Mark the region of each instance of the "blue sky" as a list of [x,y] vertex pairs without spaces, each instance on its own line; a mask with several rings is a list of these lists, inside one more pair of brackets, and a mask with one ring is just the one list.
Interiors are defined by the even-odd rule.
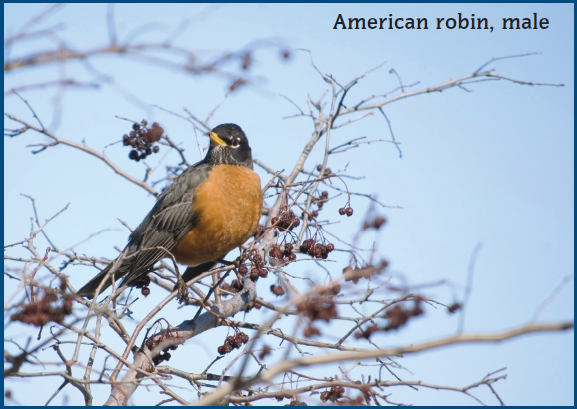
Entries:
[[[333,170],[347,168],[350,175],[367,177],[354,183],[354,191],[376,194],[381,202],[403,209],[381,209],[389,223],[375,239],[395,272],[414,284],[447,279],[463,294],[471,253],[479,243],[473,286],[465,317],[465,331],[499,331],[530,321],[537,308],[574,269],[574,12],[573,4],[310,4],[236,4],[213,6],[186,4],[133,4],[115,6],[119,38],[145,23],[139,41],[159,41],[184,18],[208,10],[207,15],[182,32],[176,44],[197,50],[202,57],[242,48],[260,39],[290,50],[293,58],[283,62],[274,46],[256,52],[254,74],[260,78],[254,85],[231,95],[211,119],[212,126],[225,122],[239,123],[248,135],[255,156],[276,169],[291,169],[312,129],[308,119],[282,119],[297,112],[280,94],[305,107],[308,94],[318,100],[327,86],[310,65],[309,49],[318,69],[345,83],[385,61],[385,66],[365,77],[349,96],[351,103],[398,86],[393,67],[405,84],[417,83],[416,90],[472,73],[491,58],[535,52],[542,54],[495,62],[490,66],[503,76],[534,82],[563,83],[564,87],[532,87],[503,82],[485,82],[469,86],[470,92],[454,89],[404,100],[385,107],[404,157],[390,143],[374,144],[334,156],[328,164]],[[112,229],[76,247],[78,252],[112,258],[128,237],[117,217],[135,227],[153,204],[153,198],[137,187],[120,180],[100,162],[63,146],[33,156],[25,145],[46,141],[43,137],[29,133],[4,142],[4,243],[20,241],[30,230],[31,205],[20,193],[35,197],[42,221],[70,203],[69,209],[49,225],[49,237],[65,249],[101,229]],[[114,116],[161,122],[170,136],[184,144],[190,162],[200,159],[191,125],[157,109],[152,104],[183,114],[183,107],[204,118],[226,93],[226,82],[206,76],[193,77],[121,58],[103,57],[92,62],[146,104],[137,106],[107,85],[97,91],[71,90],[64,95],[62,118],[54,133],[99,150],[118,140],[129,127]],[[470,345],[403,358],[404,377],[439,384],[463,386],[505,366],[509,377],[495,386],[507,405],[574,405],[574,333],[531,335],[496,345]],[[106,5],[68,5],[38,25],[45,28],[63,22],[58,35],[79,49],[100,46],[107,42]],[[458,16],[486,17],[495,30],[435,30],[430,22],[428,30],[332,30],[339,13],[344,17],[425,17],[430,21]],[[379,338],[385,347],[454,334],[459,319],[431,309],[423,319],[401,332]],[[393,400],[417,404],[476,404],[460,393],[391,389]],[[357,136],[390,139],[386,121],[375,115],[332,134],[335,146]],[[571,280],[541,312],[538,321],[573,319],[575,286]],[[46,5],[4,4],[5,39]],[[56,78],[56,65],[5,75],[5,91],[17,85]],[[23,94],[46,124],[51,124],[55,90],[46,89]],[[533,13],[550,21],[547,30],[499,30],[503,17],[533,18]],[[124,160],[127,152],[115,144],[105,152],[137,179],[143,176],[143,165]],[[6,97],[4,110],[32,120],[27,108],[15,97]],[[15,57],[53,43],[28,41],[9,50]],[[82,82],[94,79],[80,65],[71,64],[65,74]],[[334,227],[335,234],[356,230],[362,218],[353,217]],[[448,303],[453,298],[445,286],[426,291],[427,295]],[[77,270],[70,279],[78,289],[92,272]],[[28,404],[43,404],[52,392],[21,399]],[[365,199],[354,197],[355,214],[362,215],[369,204]],[[21,397],[31,380],[9,385]],[[490,404],[498,403],[487,390],[474,392]],[[318,148],[304,167],[312,169],[322,154]],[[216,342],[208,334],[198,341],[202,349]],[[68,403],[81,403],[77,391],[68,390]],[[184,314],[173,305],[167,307],[166,314]],[[176,156],[167,156],[160,166],[177,161]],[[14,285],[5,279],[5,299]],[[54,388],[61,380],[51,378],[46,388]],[[149,309],[142,307],[135,316],[144,316]]]

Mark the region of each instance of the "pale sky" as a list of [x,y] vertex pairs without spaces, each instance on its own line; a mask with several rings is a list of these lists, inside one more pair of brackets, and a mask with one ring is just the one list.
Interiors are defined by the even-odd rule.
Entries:
[[[291,51],[292,59],[282,62],[276,47],[266,47],[256,53],[254,73],[257,83],[229,96],[210,121],[212,126],[227,122],[239,123],[249,137],[254,156],[275,169],[291,169],[312,131],[310,118],[282,119],[299,112],[281,94],[305,108],[308,94],[317,100],[328,87],[310,64],[309,50],[318,69],[344,83],[385,62],[382,68],[368,74],[350,94],[349,104],[399,86],[393,68],[405,85],[419,82],[411,90],[432,86],[469,74],[493,58],[536,52],[539,54],[494,62],[489,66],[505,77],[539,83],[564,83],[564,87],[523,86],[506,82],[481,82],[467,87],[413,97],[385,107],[403,158],[391,143],[375,143],[332,157],[331,169],[347,169],[350,175],[367,177],[354,182],[354,191],[375,194],[381,202],[397,208],[379,209],[389,222],[375,240],[394,272],[413,284],[450,280],[461,298],[464,292],[468,266],[475,248],[481,244],[475,263],[473,285],[463,324],[467,332],[498,331],[529,322],[538,308],[574,269],[574,4],[297,4],[236,4],[212,6],[189,4],[117,4],[115,16],[120,39],[137,28],[139,42],[163,40],[184,18],[207,12],[179,35],[177,43],[207,56],[240,49],[255,41],[266,41]],[[25,145],[47,141],[41,136],[28,133],[4,142],[4,244],[20,241],[29,233],[32,208],[25,194],[35,197],[41,221],[70,204],[69,209],[50,224],[48,234],[64,249],[103,229],[110,229],[75,248],[80,253],[112,258],[128,237],[118,218],[136,227],[155,202],[145,191],[118,178],[98,160],[63,146],[33,156]],[[207,76],[193,77],[121,58],[103,57],[92,61],[95,67],[145,104],[137,105],[112,86],[102,85],[99,90],[69,90],[62,99],[63,115],[54,133],[101,151],[128,131],[127,123],[114,116],[160,122],[171,137],[183,144],[190,162],[200,159],[191,125],[153,106],[184,114],[183,107],[204,118],[226,94],[227,82]],[[574,405],[574,338],[571,332],[531,335],[496,345],[469,345],[424,353],[399,360],[405,369],[399,376],[436,384],[464,387],[505,366],[508,377],[494,386],[507,405]],[[107,44],[106,5],[68,5],[39,24],[37,29],[58,26],[58,35],[78,50]],[[378,338],[384,346],[408,344],[455,334],[460,318],[428,307],[426,316],[401,331]],[[344,18],[427,18],[429,30],[387,29],[333,30],[339,14]],[[392,401],[424,405],[476,405],[474,400],[460,393],[400,388],[390,390]],[[354,138],[391,139],[384,117],[375,115],[332,133],[334,146]],[[43,405],[62,380],[55,378],[4,383],[23,404]],[[571,279],[539,313],[538,322],[574,319],[574,283]],[[47,5],[4,4],[5,39]],[[57,65],[5,75],[5,91],[18,85],[57,79]],[[46,125],[52,124],[55,90],[46,89],[22,93]],[[487,19],[492,30],[436,29],[436,18],[458,18],[458,14]],[[359,216],[344,220],[331,231],[338,235],[357,229],[370,202],[354,195],[352,205]],[[502,30],[502,18],[533,18],[549,20],[547,29]],[[143,165],[125,160],[128,151],[113,144],[105,152],[138,179],[144,175]],[[212,361],[217,336],[210,332],[197,339],[201,363]],[[14,46],[9,55],[16,57],[55,43],[39,39]],[[33,120],[23,102],[12,96],[5,98],[5,111]],[[80,63],[66,67],[66,75],[81,82],[95,79]],[[69,387],[51,403],[83,404],[79,392]],[[450,304],[452,292],[445,286],[424,290],[427,296]],[[188,316],[174,301],[162,312],[177,324]],[[70,279],[78,289],[94,272],[77,269]],[[134,396],[135,405],[161,400],[156,391]],[[471,392],[488,404],[499,404],[486,387]],[[191,359],[191,344],[176,350],[176,360]],[[154,180],[162,178],[164,165],[178,163],[176,155],[164,158]],[[144,316],[150,309],[143,303],[133,309],[136,318]],[[271,282],[263,282],[259,295],[274,300],[267,289]],[[320,156],[320,149],[304,166],[311,170]],[[28,333],[12,325],[14,340]],[[225,358],[212,368],[218,373],[228,364]],[[5,278],[5,299],[15,285]],[[95,403],[109,392],[105,385]],[[258,169],[264,184],[270,177]],[[258,312],[246,317],[258,321]]]

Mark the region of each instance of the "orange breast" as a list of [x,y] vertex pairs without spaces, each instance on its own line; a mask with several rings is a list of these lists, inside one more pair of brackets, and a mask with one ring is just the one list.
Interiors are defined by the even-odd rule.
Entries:
[[261,215],[263,199],[259,176],[252,170],[245,167],[230,165],[215,165],[209,174],[208,180],[197,188],[192,205],[195,212],[199,212],[199,219],[197,224],[172,251],[178,263],[192,266],[222,258],[233,249],[241,245],[254,233]]

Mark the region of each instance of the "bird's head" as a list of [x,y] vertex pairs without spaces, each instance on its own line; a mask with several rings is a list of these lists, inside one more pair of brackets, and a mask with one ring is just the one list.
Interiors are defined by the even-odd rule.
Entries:
[[244,132],[237,124],[220,124],[208,133],[210,140],[210,147],[205,159],[210,161],[214,164],[231,164],[245,166],[252,168],[252,160],[251,149],[249,145],[248,140]]

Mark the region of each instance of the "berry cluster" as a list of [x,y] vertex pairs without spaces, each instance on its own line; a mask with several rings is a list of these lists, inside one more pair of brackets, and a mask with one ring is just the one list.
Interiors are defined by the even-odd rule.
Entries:
[[[159,324],[161,320],[162,321],[166,321],[167,325],[167,329],[161,335],[148,338],[145,340],[144,344],[150,352],[155,348],[161,343],[168,339],[175,339],[177,336],[172,332],[172,328],[169,323],[164,319],[162,318],[158,320],[153,325]],[[175,345],[165,347],[161,353],[153,358],[154,365],[158,365],[164,361],[170,360],[171,354],[167,351],[171,350],[175,350],[178,348],[178,344],[173,344]]]
[[338,399],[343,397],[345,391],[344,387],[340,386],[332,386],[329,391],[325,391],[321,393],[320,398],[325,403],[328,399],[332,402],[336,402]]
[[235,336],[227,336],[224,344],[218,347],[217,350],[219,354],[224,355],[230,352],[234,349],[238,349],[241,346],[249,341],[249,336],[244,333],[239,331]]
[[124,146],[130,146],[135,149],[130,151],[129,156],[131,160],[139,161],[146,158],[150,154],[159,152],[159,147],[153,144],[161,139],[164,130],[158,123],[154,122],[150,128],[147,128],[147,121],[143,120],[139,123],[133,123],[133,130],[128,134],[123,135],[123,142]]
[[312,297],[303,301],[297,305],[297,311],[309,318],[309,323],[303,334],[306,338],[316,335],[320,335],[320,330],[312,325],[313,321],[318,320],[323,320],[327,322],[338,316],[335,303],[332,298],[335,295],[340,291],[340,287],[331,286],[323,289],[319,293]]
[[248,272],[248,268],[245,264],[241,264],[238,268],[238,271],[241,276],[243,276],[247,274]]
[[149,295],[150,293],[150,288],[148,287],[151,281],[150,277],[147,275],[145,275],[139,279],[135,284],[136,289],[137,288],[141,288],[141,292],[145,297]]
[[281,296],[285,294],[285,293],[284,289],[280,286],[276,285],[271,285],[270,288],[271,292],[277,296]]
[[[156,366],[163,362],[164,361],[169,361],[171,357],[171,355],[168,351],[168,348],[161,352],[160,354],[153,358],[153,362]],[[176,349],[176,347],[173,347],[169,349]]]
[[369,339],[372,333],[379,331],[387,331],[397,329],[406,324],[410,318],[422,315],[424,312],[420,305],[423,299],[419,296],[415,297],[415,302],[413,308],[405,309],[401,304],[397,304],[386,311],[384,315],[389,321],[388,325],[381,328],[374,324],[354,334],[355,338],[364,338]]
[[383,259],[377,264],[370,264],[363,267],[355,267],[347,266],[343,271],[343,276],[345,281],[353,281],[356,285],[361,277],[362,278],[369,279],[371,275],[380,273],[388,267],[388,261]]
[[341,216],[346,214],[349,217],[353,215],[353,208],[349,206],[350,207],[342,207],[338,209],[339,213]]
[[300,221],[292,211],[288,210],[289,211],[283,211],[279,216],[281,217],[272,217],[271,222],[272,226],[276,228],[281,231],[288,231],[292,230],[300,225]]
[[376,216],[371,222],[367,221],[363,222],[362,230],[367,230],[371,228],[378,230],[386,223],[386,219],[385,218],[381,216]]
[[259,277],[264,278],[268,277],[268,271],[264,267],[264,262],[262,256],[259,254],[254,254],[252,258],[253,266],[250,271],[250,278],[253,282],[257,281]]
[[288,262],[296,261],[296,255],[293,251],[294,245],[290,243],[286,243],[284,246],[284,250],[281,250],[278,244],[273,245],[273,246],[269,251],[269,256],[276,259],[280,260],[284,260]]
[[[325,176],[329,177],[334,175],[331,170],[330,168],[325,168],[324,172],[319,176]],[[318,165],[316,168],[319,173],[322,169],[322,165]]]
[[421,301],[421,297],[416,297],[414,307],[411,309],[404,309],[399,303],[386,311],[385,317],[389,319],[389,324],[383,328],[384,331],[388,331],[393,329],[397,329],[406,323],[411,317],[415,317],[423,314],[424,312],[420,305]]
[[334,250],[334,244],[330,243],[325,245],[321,243],[316,243],[314,239],[308,239],[303,241],[300,247],[300,251],[308,254],[313,257],[321,259],[326,259],[329,253]]
[[234,280],[233,280],[231,284],[223,283],[220,288],[227,292],[232,293],[237,293],[243,289],[243,285],[236,279]]
[[354,334],[354,338],[358,339],[362,338],[369,339],[372,334],[380,330],[379,326],[375,324],[369,326],[364,329],[362,329]]
[[[31,287],[31,302],[23,305],[21,309],[10,317],[10,321],[17,321],[39,327],[43,326],[50,322],[62,323],[67,315],[72,314],[72,307],[74,298],[73,294],[65,292],[66,288],[66,281],[61,278],[60,292],[52,288],[41,288],[39,293],[34,294],[35,288]],[[62,303],[55,304],[58,300]]]
[[267,355],[271,354],[272,349],[270,346],[266,345],[265,344],[260,354],[259,355],[259,359],[264,359]]
[[[249,267],[243,263],[249,259],[252,263],[252,268],[250,268],[250,279],[256,282],[259,277],[266,278],[268,275],[268,271],[264,267],[264,263],[263,258],[256,249],[249,250],[251,251],[246,250],[242,253],[240,257],[235,262],[238,266],[237,270],[240,276],[244,276],[249,274]],[[240,289],[242,286],[240,283]]]
[[253,308],[255,308],[259,310],[263,307],[262,306],[261,304],[257,302],[251,301],[247,306],[245,310],[245,312],[247,312],[251,310]]
[[317,216],[319,211],[322,210],[323,204],[328,201],[328,197],[329,195],[327,191],[322,191],[320,197],[312,199],[312,203],[316,204],[318,206],[318,210],[316,210],[309,212],[310,217],[315,217]]

